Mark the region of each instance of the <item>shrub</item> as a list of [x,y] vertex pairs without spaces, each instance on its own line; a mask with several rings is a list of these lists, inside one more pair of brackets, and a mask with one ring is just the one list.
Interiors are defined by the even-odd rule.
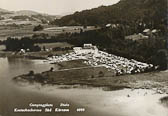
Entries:
[[43,30],[43,26],[41,25],[37,25],[39,26],[35,26],[33,30],[34,31],[39,31]]
[[34,76],[34,71],[32,69],[30,72],[29,70],[28,76]]
[[104,74],[101,70],[99,73],[99,77],[103,77],[104,75]]

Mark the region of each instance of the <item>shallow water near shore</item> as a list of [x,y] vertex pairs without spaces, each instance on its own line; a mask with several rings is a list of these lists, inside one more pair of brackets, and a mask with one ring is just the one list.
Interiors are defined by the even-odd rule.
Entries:
[[84,86],[82,88],[81,86],[77,88],[64,86],[66,87],[64,88],[63,89],[63,85],[59,86],[53,85],[55,86],[48,85],[42,86],[38,84],[34,84],[36,85],[28,85],[23,87],[22,89],[27,89],[28,91],[32,90],[33,91],[37,91],[37,90],[42,93],[45,93],[50,96],[57,96],[57,97],[65,99],[69,101],[73,101],[75,104],[79,104],[86,108],[91,109],[96,112],[97,111],[104,112],[107,116],[107,114],[117,116],[134,116],[136,113],[136,116],[160,116],[161,113],[162,115],[163,116],[167,116],[168,114],[168,110],[167,108],[162,106],[161,103],[160,99],[168,95],[164,94],[156,94],[156,92],[151,90],[141,89],[137,89],[133,90],[129,89],[125,89],[116,91],[103,91],[103,87],[98,87],[96,88]]
[[[0,58],[0,114],[3,116],[56,116],[54,115],[61,116],[94,116],[92,115],[101,116],[159,116],[168,116],[168,108],[161,104],[160,99],[167,96],[166,94],[156,94],[153,90],[139,89],[133,91],[129,89],[126,89],[114,91],[103,91],[103,87],[96,88],[85,86],[76,85],[74,86],[63,86],[65,85],[59,86],[45,85],[43,86],[37,83],[33,84],[26,83],[22,84],[16,84],[11,81],[13,77],[23,74],[27,73],[31,70],[34,70],[36,72],[40,72],[48,70],[53,66],[56,70],[58,65],[54,65],[45,63],[41,60],[16,59],[12,58]],[[14,113],[13,110],[15,108],[23,108],[27,107],[31,103],[51,103],[55,105],[53,106],[58,106],[61,102],[65,103],[65,102],[70,104],[70,108],[71,112],[69,113],[59,113],[57,114],[53,112],[51,113]],[[87,109],[82,113],[77,113],[74,109],[80,107]]]

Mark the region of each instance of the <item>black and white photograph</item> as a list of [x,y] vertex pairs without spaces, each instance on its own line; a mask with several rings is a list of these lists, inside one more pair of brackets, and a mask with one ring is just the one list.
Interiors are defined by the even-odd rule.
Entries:
[[0,0],[0,116],[168,116],[168,0]]

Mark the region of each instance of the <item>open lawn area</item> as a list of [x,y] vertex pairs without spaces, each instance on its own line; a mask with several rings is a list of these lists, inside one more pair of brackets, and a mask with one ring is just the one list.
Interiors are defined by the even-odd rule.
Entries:
[[58,63],[54,63],[59,65],[59,70],[66,69],[79,68],[83,67],[87,67],[89,66],[85,64],[84,61],[85,60],[73,60],[71,61],[67,61]]

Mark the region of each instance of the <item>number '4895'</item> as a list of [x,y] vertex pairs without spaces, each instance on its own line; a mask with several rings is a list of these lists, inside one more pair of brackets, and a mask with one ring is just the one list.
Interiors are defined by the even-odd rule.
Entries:
[[79,112],[84,112],[85,110],[85,108],[77,108],[76,111]]

